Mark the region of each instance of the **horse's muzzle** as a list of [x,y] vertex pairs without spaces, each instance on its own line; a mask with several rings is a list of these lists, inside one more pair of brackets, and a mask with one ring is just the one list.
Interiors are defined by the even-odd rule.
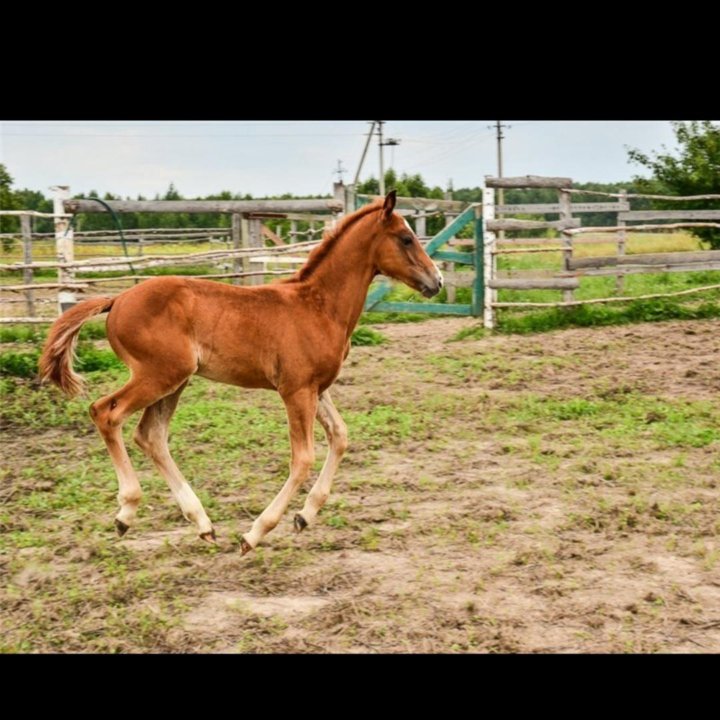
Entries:
[[422,295],[427,298],[430,298],[438,294],[442,288],[444,283],[443,277],[439,270],[435,266],[434,271],[424,273],[419,282],[420,287],[419,288]]

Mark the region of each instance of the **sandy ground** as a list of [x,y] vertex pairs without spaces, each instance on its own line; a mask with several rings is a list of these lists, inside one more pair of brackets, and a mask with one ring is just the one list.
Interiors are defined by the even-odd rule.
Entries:
[[[150,572],[150,586],[116,602],[152,618],[164,618],[172,601],[172,623],[133,642],[119,640],[100,649],[219,652],[720,652],[720,583],[716,443],[671,447],[650,435],[667,417],[647,411],[635,439],[613,436],[604,415],[542,418],[541,408],[550,402],[614,402],[618,413],[638,398],[666,404],[713,401],[720,386],[720,321],[649,324],[615,328],[567,330],[534,336],[500,336],[448,344],[457,331],[474,323],[463,318],[377,327],[391,340],[387,346],[354,349],[332,394],[339,410],[363,410],[379,404],[421,408],[427,421],[411,436],[366,448],[352,444],[321,522],[299,535],[292,533],[292,515],[302,496],[258,553],[244,558],[238,553],[237,534],[250,520],[217,522],[220,550],[209,554],[176,515],[170,529],[157,530],[148,522],[114,543],[128,558],[128,572]],[[4,566],[15,597],[30,598],[67,564],[80,573],[94,561],[81,549],[68,551],[48,569],[48,556],[27,547],[10,553]],[[90,604],[77,638],[59,621],[55,631],[67,639],[68,650],[94,649],[86,638],[101,635],[108,621],[108,607]],[[44,440],[14,435],[10,429],[5,451],[20,456]],[[2,619],[7,624],[20,611],[5,593]],[[538,405],[526,420],[516,409],[529,398]],[[77,442],[98,444],[90,433]],[[87,570],[89,583],[98,571]]]

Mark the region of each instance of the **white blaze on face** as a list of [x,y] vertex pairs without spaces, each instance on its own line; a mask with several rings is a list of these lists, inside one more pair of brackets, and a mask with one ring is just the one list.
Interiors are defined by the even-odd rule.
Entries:
[[444,284],[444,278],[437,264],[433,262],[434,267],[438,277],[440,286],[441,288]]
[[412,228],[409,224],[407,220],[408,219],[403,218],[405,225],[411,232],[413,232]]

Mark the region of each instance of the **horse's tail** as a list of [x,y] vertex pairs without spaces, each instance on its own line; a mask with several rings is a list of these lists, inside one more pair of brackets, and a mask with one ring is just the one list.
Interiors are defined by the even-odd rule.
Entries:
[[83,378],[73,370],[72,363],[79,333],[82,325],[90,318],[110,310],[116,298],[98,297],[86,300],[76,305],[61,315],[52,325],[39,360],[39,375],[42,382],[49,381],[59,386],[68,397],[74,397],[84,389]]

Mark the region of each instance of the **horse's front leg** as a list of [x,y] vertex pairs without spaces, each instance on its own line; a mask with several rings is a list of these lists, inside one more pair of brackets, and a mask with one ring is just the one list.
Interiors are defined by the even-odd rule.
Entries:
[[291,499],[309,476],[314,460],[313,424],[318,402],[318,394],[316,389],[306,388],[289,395],[283,395],[289,422],[291,446],[291,464],[290,475],[278,494],[254,522],[250,531],[243,535],[242,552],[244,554],[255,548],[262,538],[276,526],[285,512]]
[[294,522],[295,529],[299,532],[314,522],[318,513],[328,498],[331,489],[334,476],[344,453],[347,448],[348,438],[346,425],[333,403],[327,389],[320,395],[317,410],[317,418],[325,431],[329,447],[327,456],[319,477],[311,489],[301,512],[295,515]]

